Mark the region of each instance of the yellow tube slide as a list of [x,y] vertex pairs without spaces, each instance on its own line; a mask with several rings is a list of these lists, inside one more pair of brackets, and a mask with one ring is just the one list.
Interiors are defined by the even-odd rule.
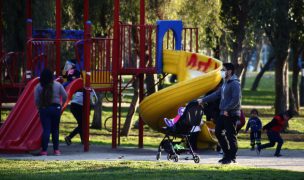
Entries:
[[[176,74],[178,78],[178,83],[154,93],[146,98],[140,103],[139,112],[144,121],[151,127],[156,130],[161,131],[165,125],[163,119],[165,118],[173,118],[177,113],[177,109],[181,106],[185,106],[186,103],[203,95],[217,86],[221,80],[220,71],[222,67],[222,63],[219,61],[210,57],[194,53],[182,51],[164,50],[163,53],[163,72]],[[214,146],[216,144],[216,140],[211,135],[206,124],[204,124],[198,139],[198,148],[206,148]]]

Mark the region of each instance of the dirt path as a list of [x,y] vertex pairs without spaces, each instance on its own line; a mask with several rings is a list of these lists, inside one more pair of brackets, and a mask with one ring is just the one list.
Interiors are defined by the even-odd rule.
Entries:
[[[147,161],[156,161],[157,149],[146,148],[144,149],[130,148],[120,147],[114,150],[107,146],[102,146],[92,145],[89,152],[83,152],[83,146],[76,144],[72,144],[71,146],[67,146],[62,144],[60,147],[62,152],[62,156],[53,156],[51,153],[52,146],[49,147],[49,156],[34,156],[30,154],[0,154],[0,158],[10,159],[37,160],[94,160],[103,161],[124,160]],[[269,168],[280,169],[304,172],[304,150],[282,150],[283,156],[278,158],[273,156],[274,150],[268,150],[262,151],[260,156],[257,156],[256,152],[248,150],[242,149],[238,151],[237,165],[254,167],[261,168]],[[221,158],[221,155],[213,151],[206,151],[208,150],[198,152],[201,159],[200,164],[218,165],[217,161]],[[191,160],[186,161],[185,158],[191,156],[187,155],[181,155],[179,159],[179,163],[195,163]],[[160,161],[167,161],[167,157],[166,153],[162,153]]]

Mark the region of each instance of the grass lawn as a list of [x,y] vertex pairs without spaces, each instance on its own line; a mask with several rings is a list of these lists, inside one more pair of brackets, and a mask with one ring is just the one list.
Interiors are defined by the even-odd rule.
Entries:
[[108,179],[207,179],[228,179],[226,180],[235,179],[291,179],[303,179],[303,172],[295,172],[283,170],[264,169],[238,166],[229,166],[209,165],[186,163],[174,163],[159,161],[161,162],[129,161],[61,161],[32,161],[10,160],[0,160],[0,171],[1,179],[53,179],[99,179],[103,178]]

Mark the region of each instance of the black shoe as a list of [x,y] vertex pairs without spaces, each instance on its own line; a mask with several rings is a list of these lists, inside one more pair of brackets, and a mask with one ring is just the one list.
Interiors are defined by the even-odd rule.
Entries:
[[256,149],[257,156],[258,155],[260,155],[261,149],[259,145]]
[[218,161],[218,163],[222,163],[224,161],[228,160],[230,158],[224,157]]
[[221,163],[222,164],[231,164],[232,160],[228,159],[224,159]]
[[252,146],[250,150],[253,151],[256,149],[253,147]]
[[72,144],[71,139],[69,136],[66,136],[65,139],[65,141],[68,146]]
[[274,156],[279,157],[283,156],[280,154],[274,154]]
[[231,159],[232,164],[233,163],[237,163],[236,159]]

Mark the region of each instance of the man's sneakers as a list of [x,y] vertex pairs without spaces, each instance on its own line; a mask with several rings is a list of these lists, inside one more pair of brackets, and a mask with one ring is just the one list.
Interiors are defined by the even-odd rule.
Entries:
[[232,161],[229,159],[223,159],[221,162],[221,164],[231,164]]
[[222,164],[226,164],[237,163],[236,160],[236,159],[225,158],[225,157],[221,159],[218,161],[218,162]]
[[71,139],[69,136],[66,136],[65,139],[65,141],[68,146],[72,144]]
[[279,157],[283,156],[282,155],[278,153],[277,153],[275,154],[274,155],[274,156]]

